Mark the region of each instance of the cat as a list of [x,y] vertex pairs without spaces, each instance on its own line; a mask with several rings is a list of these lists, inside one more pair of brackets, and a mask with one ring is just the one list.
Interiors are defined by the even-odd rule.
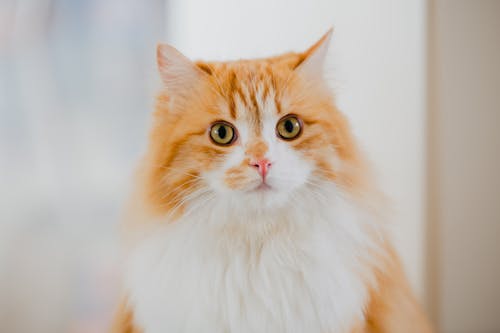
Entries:
[[331,30],[305,52],[285,54],[263,59],[222,62],[192,62],[170,45],[158,45],[157,58],[163,89],[158,98],[147,153],[139,172],[125,234],[129,245],[124,294],[112,331],[117,333],[226,332],[306,332],[310,333],[431,332],[430,327],[409,287],[397,257],[384,230],[383,201],[371,177],[368,165],[357,146],[345,116],[336,107],[324,74],[324,65],[332,33]]

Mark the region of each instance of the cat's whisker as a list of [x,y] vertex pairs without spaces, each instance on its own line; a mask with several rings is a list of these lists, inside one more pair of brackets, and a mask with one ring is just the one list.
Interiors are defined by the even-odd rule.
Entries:
[[[199,179],[194,178],[187,181],[183,182],[174,188],[175,189],[170,190],[163,195],[162,195],[161,199],[165,199],[165,198],[173,193],[177,192],[177,190],[179,190],[185,186],[186,185],[195,183],[199,182]],[[190,186],[183,189],[181,190],[183,191],[188,190],[192,188],[192,186]]]
[[183,189],[175,192],[176,193],[171,193],[175,191],[169,191],[163,196],[165,197],[171,194],[173,195],[172,199],[165,203],[163,206],[166,207],[170,206],[172,203],[177,202],[180,200],[181,200],[191,193],[194,192],[193,189],[195,184],[194,184]]
[[200,179],[204,179],[199,174],[195,174],[179,170],[178,168],[170,167],[162,165],[156,165],[156,167],[167,170],[172,170],[176,172],[177,174],[181,174],[189,176],[195,178]]
[[182,207],[190,202],[194,201],[196,198],[206,193],[210,192],[210,190],[204,189],[196,191],[195,191],[185,196],[180,196],[176,198],[177,202],[174,207],[172,207],[169,211],[168,215],[166,217],[167,220],[174,216],[177,211]]

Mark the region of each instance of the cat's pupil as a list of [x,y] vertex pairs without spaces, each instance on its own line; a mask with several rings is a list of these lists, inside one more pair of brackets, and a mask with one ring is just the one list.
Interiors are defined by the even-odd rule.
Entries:
[[286,120],[285,124],[284,125],[286,131],[290,133],[292,133],[294,128],[294,126],[291,120]]
[[227,131],[225,127],[224,126],[220,126],[218,130],[218,134],[221,139],[224,139],[226,137],[227,133]]

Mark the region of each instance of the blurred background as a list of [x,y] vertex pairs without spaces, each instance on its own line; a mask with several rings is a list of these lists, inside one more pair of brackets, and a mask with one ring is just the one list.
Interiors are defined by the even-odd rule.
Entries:
[[340,107],[351,120],[353,129],[374,165],[382,188],[392,200],[391,229],[412,285],[438,329],[446,333],[500,333],[500,132],[496,129],[500,122],[500,1],[496,0],[350,0],[225,0],[86,0],[0,0],[0,333],[77,333],[106,332],[120,289],[119,260],[116,231],[130,187],[132,173],[145,148],[147,132],[159,82],[155,62],[155,47],[158,42],[169,42],[193,59],[231,59],[271,55],[286,51],[306,49],[332,25],[335,30],[328,64],[329,76]]

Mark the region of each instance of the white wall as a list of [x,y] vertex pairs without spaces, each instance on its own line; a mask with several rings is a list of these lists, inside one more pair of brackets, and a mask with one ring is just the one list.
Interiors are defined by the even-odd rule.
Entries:
[[339,104],[352,121],[355,132],[374,162],[384,189],[393,201],[394,228],[398,247],[406,265],[407,271],[419,296],[423,296],[423,259],[424,225],[423,221],[424,147],[423,142],[425,106],[424,84],[425,62],[425,0],[393,1],[388,0],[380,1],[367,0],[353,1],[328,0],[320,1],[278,0],[227,1],[181,0],[169,2],[167,10],[167,40],[193,59],[227,59],[247,57],[265,56],[289,50],[303,50],[317,39],[332,25],[335,29],[332,52],[332,77]]

